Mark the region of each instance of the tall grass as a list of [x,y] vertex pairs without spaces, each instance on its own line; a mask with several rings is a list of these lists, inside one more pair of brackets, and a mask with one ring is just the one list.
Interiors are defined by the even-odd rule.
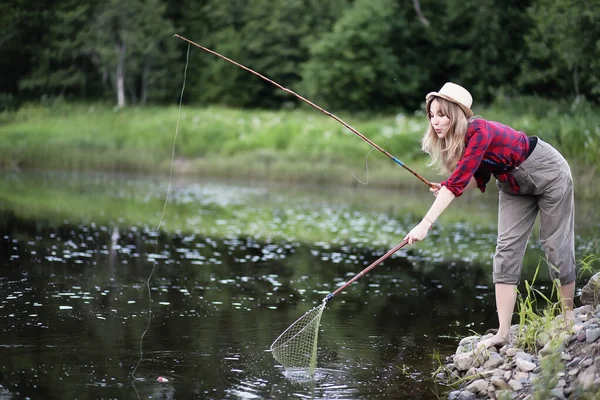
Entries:
[[[181,114],[180,129],[175,146],[176,173],[217,174],[224,170],[227,175],[242,177],[249,175],[276,180],[309,180],[320,175],[318,181],[337,182],[339,169],[365,173],[364,160],[371,147],[332,118],[307,107],[277,111],[231,109],[220,107],[184,107]],[[177,107],[135,107],[117,109],[104,104],[74,104],[57,100],[41,104],[27,104],[16,111],[0,113],[0,166],[7,168],[50,168],[54,169],[165,172],[169,169],[177,115]],[[581,105],[574,111],[561,104],[527,99],[501,99],[494,106],[476,112],[489,119],[495,119],[531,134],[535,134],[555,144],[563,153],[574,167],[574,174],[581,179],[582,187],[594,194],[596,190],[592,180],[600,162],[597,156],[600,152],[600,116],[597,110],[586,104]],[[419,143],[427,122],[422,111],[412,115],[339,115],[342,119],[394,156],[436,181],[435,173],[425,166],[427,159],[421,152]],[[409,174],[397,174],[398,166],[376,151],[369,158],[369,166],[376,185],[395,179],[410,182],[415,179]]]

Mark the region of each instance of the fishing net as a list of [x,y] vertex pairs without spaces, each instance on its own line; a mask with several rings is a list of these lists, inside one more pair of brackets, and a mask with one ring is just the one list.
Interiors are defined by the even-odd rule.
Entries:
[[270,349],[275,359],[285,368],[287,373],[291,372],[294,374],[303,375],[308,371],[309,377],[313,378],[317,360],[317,343],[321,317],[326,305],[333,297],[407,244],[409,240],[405,240],[390,250],[384,255],[370,265],[324,298],[322,304],[314,308],[306,313],[285,330],[271,345]]
[[327,302],[325,299],[322,304],[309,311],[297,320],[280,335],[273,343],[270,348],[275,359],[287,370],[299,370],[304,371],[308,370],[308,374],[312,376],[316,365],[317,357],[317,346],[319,329],[321,317]]

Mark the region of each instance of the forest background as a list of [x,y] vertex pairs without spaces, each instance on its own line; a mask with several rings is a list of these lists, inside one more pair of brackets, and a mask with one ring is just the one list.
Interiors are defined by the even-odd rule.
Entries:
[[[0,135],[0,158],[4,166],[77,168],[148,169],[168,160],[178,104],[188,44],[172,36],[177,33],[240,62],[348,120],[385,149],[424,168],[424,158],[417,145],[425,127],[423,104],[425,94],[452,80],[468,88],[475,97],[474,111],[553,142],[577,167],[579,176],[593,176],[599,164],[600,144],[600,0],[250,0],[104,0],[4,0],[0,5]],[[195,47],[190,52],[181,132],[190,135],[176,146],[180,169],[211,174],[233,174],[239,159],[227,168],[225,158],[241,157],[264,173],[273,173],[273,165],[290,167],[285,179],[293,179],[291,170],[298,174],[294,161],[310,160],[313,178],[322,164],[324,174],[353,155],[364,157],[366,150],[357,139],[335,139],[342,128],[280,89]],[[54,148],[61,157],[48,154]]]

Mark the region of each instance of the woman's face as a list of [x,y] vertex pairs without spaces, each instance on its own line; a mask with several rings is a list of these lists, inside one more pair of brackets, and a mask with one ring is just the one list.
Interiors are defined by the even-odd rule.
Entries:
[[438,137],[438,138],[442,139],[446,137],[448,130],[451,121],[449,117],[442,112],[440,108],[440,102],[435,98],[431,103],[430,108],[430,112],[429,116],[430,122]]

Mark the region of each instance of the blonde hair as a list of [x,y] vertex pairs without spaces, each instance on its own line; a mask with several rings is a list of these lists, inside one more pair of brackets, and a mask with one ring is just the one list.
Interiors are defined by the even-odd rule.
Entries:
[[[449,174],[453,172],[464,152],[465,146],[465,137],[469,122],[463,110],[456,104],[443,98],[434,96],[429,99],[426,104],[427,117],[429,118],[429,123],[428,128],[421,142],[422,150],[430,155],[431,159],[429,166],[434,166],[440,174]],[[444,138],[439,138],[436,133],[431,123],[430,116],[431,103],[435,100],[438,102],[438,108],[441,113],[450,119],[450,124],[448,130]]]

